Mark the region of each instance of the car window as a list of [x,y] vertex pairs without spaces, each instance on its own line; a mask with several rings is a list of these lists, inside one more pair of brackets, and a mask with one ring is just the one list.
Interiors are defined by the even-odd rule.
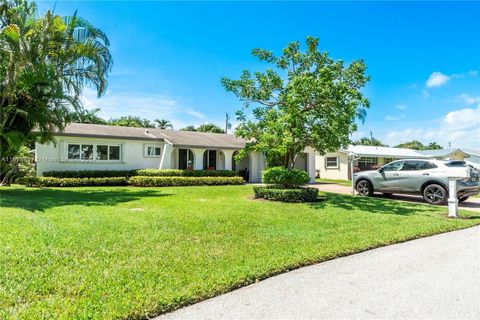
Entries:
[[451,162],[446,162],[445,165],[449,167],[466,167],[467,165],[465,161],[449,161]]
[[413,171],[431,169],[436,168],[438,167],[434,164],[428,161],[408,160],[403,164],[402,171]]
[[390,163],[382,168],[383,171],[398,171],[402,170],[403,164],[404,166],[404,161],[398,161]]

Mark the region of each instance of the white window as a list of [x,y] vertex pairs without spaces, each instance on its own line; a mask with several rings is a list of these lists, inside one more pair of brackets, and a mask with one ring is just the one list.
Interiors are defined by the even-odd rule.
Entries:
[[326,168],[338,168],[339,164],[338,163],[338,157],[326,157]]
[[121,157],[121,145],[91,144],[69,143],[67,146],[67,160],[85,160],[108,161],[120,161]]
[[145,145],[145,157],[160,157],[161,155],[161,150],[162,150],[161,146],[157,145],[147,145],[149,144]]
[[374,166],[378,164],[378,158],[374,157],[361,157],[358,161],[358,165],[361,167],[367,167]]

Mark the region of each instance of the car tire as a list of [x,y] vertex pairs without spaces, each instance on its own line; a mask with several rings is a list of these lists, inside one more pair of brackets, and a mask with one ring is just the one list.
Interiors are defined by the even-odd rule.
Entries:
[[442,205],[446,203],[448,198],[448,194],[446,189],[441,185],[437,184],[429,184],[424,188],[423,193],[423,197],[426,202],[430,204],[437,205]]
[[459,203],[460,202],[462,202],[466,201],[469,197],[470,196],[466,196],[458,198]]
[[364,179],[359,181],[358,181],[356,185],[356,190],[359,195],[366,196],[372,196],[374,192],[372,184],[371,185],[370,181]]
[[383,193],[383,195],[388,197],[393,195],[393,193]]

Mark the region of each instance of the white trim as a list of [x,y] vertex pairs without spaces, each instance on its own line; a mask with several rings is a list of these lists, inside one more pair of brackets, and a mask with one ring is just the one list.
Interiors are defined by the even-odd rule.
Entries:
[[[147,158],[161,158],[162,154],[162,145],[160,144],[144,144],[144,157]],[[148,153],[148,149],[150,148],[154,148],[154,153],[153,155],[149,155]],[[160,149],[160,154],[155,154],[156,150],[156,149]]]

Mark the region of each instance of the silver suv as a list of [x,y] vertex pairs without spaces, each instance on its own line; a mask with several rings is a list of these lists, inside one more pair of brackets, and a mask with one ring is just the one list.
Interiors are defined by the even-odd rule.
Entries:
[[457,181],[457,196],[460,202],[467,200],[470,196],[475,195],[480,193],[479,172],[462,161],[424,160],[426,159],[410,159],[406,160],[399,160],[391,162],[377,170],[365,171],[353,175],[353,182],[356,190],[360,195],[371,196],[375,192],[381,192],[386,195],[392,195],[393,193],[410,194],[420,194],[429,204],[446,204],[448,197],[448,179],[449,173],[462,167],[469,172],[470,177]]

